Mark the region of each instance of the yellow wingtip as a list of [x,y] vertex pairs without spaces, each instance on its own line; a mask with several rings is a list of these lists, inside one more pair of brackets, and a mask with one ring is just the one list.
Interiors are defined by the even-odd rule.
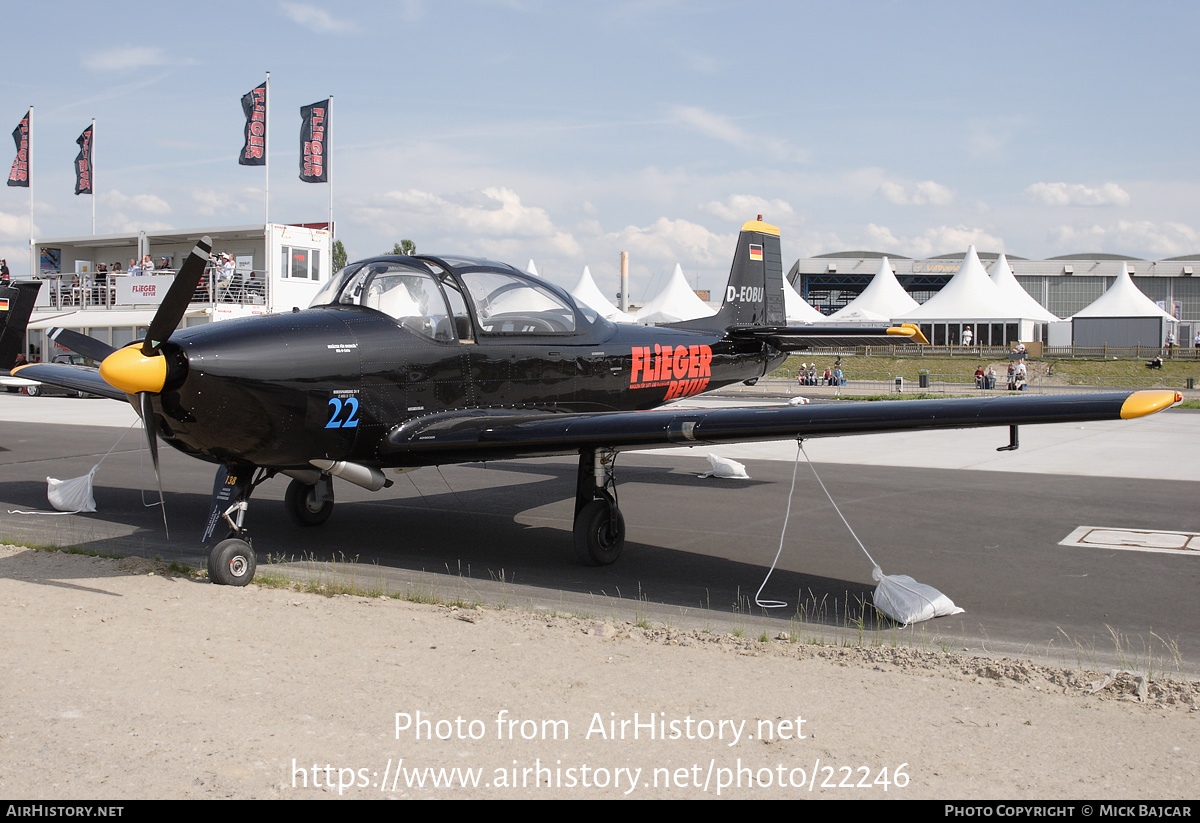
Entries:
[[1176,391],[1164,390],[1143,390],[1132,393],[1124,402],[1121,408],[1120,415],[1121,419],[1130,419],[1145,416],[1162,410],[1182,401],[1182,394]]

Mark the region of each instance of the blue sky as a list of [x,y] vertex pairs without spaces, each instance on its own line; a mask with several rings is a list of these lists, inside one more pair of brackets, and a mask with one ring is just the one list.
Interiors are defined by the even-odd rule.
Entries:
[[[331,95],[335,220],[352,259],[386,251],[400,238],[412,238],[420,251],[483,255],[523,266],[533,257],[543,275],[569,288],[588,264],[604,292],[615,293],[619,251],[630,251],[634,298],[650,298],[677,263],[701,289],[723,286],[739,224],[760,214],[781,227],[785,267],[799,256],[859,248],[917,257],[965,250],[967,244],[1031,258],[1097,250],[1153,259],[1200,251],[1200,185],[1196,163],[1199,71],[1193,41],[1200,15],[1196,3],[668,2],[559,2],[462,0],[317,4],[218,0],[198,4],[61,2],[7,7],[0,129],[7,133],[33,104],[34,227],[39,238],[90,234],[91,198],[72,195],[75,138],[96,117],[97,232],[237,225],[263,220],[263,170],[236,165],[242,120],[239,98],[271,72],[270,218],[277,223],[326,220],[329,188],[298,181],[299,107]],[[28,197],[25,189],[5,188],[0,196],[0,251],[17,275],[27,269]]]

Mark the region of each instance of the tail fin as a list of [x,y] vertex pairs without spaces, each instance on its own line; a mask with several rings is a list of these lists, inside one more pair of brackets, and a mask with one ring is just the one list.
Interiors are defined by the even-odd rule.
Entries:
[[756,220],[745,223],[742,227],[721,309],[714,316],[670,324],[675,327],[710,330],[753,327],[782,327],[787,325],[784,301],[780,232],[778,227]]
[[25,331],[41,286],[41,281],[23,281],[0,285],[0,369],[10,369],[15,363],[18,354],[22,353]]

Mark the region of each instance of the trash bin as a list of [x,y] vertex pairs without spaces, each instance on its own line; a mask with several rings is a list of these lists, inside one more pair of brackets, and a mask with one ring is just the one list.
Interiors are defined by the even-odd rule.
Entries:
[[930,385],[930,376],[928,370],[919,370],[918,383],[920,389],[928,389]]
[[1188,376],[1186,385],[1187,389],[1194,389],[1194,378]]

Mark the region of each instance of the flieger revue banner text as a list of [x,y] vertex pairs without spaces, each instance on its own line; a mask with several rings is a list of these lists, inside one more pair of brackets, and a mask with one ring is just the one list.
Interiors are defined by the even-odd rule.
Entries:
[[80,150],[75,160],[75,171],[76,175],[75,194],[93,194],[92,183],[92,149],[93,127],[89,125],[77,139]]
[[28,112],[13,132],[13,137],[17,152],[16,157],[13,162],[7,184],[11,187],[29,187],[29,123],[30,115]]
[[300,180],[311,183],[319,183],[328,182],[328,141],[329,131],[328,108],[329,100],[322,101],[301,108],[302,124],[300,138]]
[[243,148],[239,156],[239,165],[261,166],[266,164],[266,82],[253,89],[240,99],[246,120],[244,131],[245,138]]

